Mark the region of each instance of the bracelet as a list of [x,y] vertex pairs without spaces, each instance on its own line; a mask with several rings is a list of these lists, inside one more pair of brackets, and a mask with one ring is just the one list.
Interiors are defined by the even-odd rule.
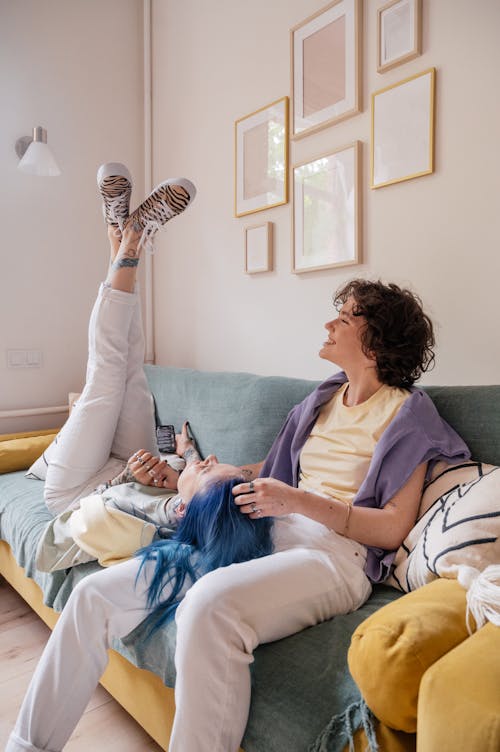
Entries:
[[342,533],[345,537],[347,531],[350,517],[352,509],[352,505],[351,504],[347,504],[347,515],[345,520],[344,527]]

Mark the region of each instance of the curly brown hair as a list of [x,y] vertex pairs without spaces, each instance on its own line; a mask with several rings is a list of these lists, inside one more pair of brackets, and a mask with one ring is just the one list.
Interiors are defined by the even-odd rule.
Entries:
[[375,354],[378,379],[383,383],[402,388],[408,388],[426,371],[433,366],[435,357],[433,348],[435,343],[432,321],[424,312],[420,298],[414,293],[395,284],[386,285],[379,281],[372,281],[361,279],[354,279],[344,285],[335,293],[334,304],[337,310],[351,297],[354,301],[352,315],[365,317],[366,325],[361,330],[362,351],[368,356]]

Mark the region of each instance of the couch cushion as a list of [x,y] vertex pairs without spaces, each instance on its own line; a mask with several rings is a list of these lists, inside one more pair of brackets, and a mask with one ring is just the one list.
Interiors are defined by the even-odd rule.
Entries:
[[[161,423],[173,423],[178,431],[185,420],[189,420],[191,428],[203,456],[215,452],[220,461],[238,465],[263,460],[292,406],[300,401],[312,391],[318,382],[280,377],[265,377],[246,373],[206,372],[184,369],[153,366],[145,366],[146,374],[156,400]],[[185,405],[190,405],[187,415]]]
[[431,386],[423,388],[434,402],[439,413],[459,434],[466,442],[474,458],[490,464],[500,465],[500,411],[498,407],[500,403],[500,385],[475,385],[473,386]]

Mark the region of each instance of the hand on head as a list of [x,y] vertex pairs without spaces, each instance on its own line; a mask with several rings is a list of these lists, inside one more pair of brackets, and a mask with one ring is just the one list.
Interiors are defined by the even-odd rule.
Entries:
[[235,504],[239,506],[241,512],[248,515],[253,519],[264,517],[275,517],[289,514],[295,511],[293,502],[296,489],[274,478],[259,478],[248,483],[242,483],[233,487],[232,492],[235,497]]

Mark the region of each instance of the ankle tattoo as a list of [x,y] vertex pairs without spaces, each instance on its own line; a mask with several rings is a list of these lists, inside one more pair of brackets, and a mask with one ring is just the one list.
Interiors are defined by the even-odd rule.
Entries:
[[114,270],[117,270],[121,268],[130,268],[137,267],[139,263],[139,258],[121,257],[114,261],[111,268]]

